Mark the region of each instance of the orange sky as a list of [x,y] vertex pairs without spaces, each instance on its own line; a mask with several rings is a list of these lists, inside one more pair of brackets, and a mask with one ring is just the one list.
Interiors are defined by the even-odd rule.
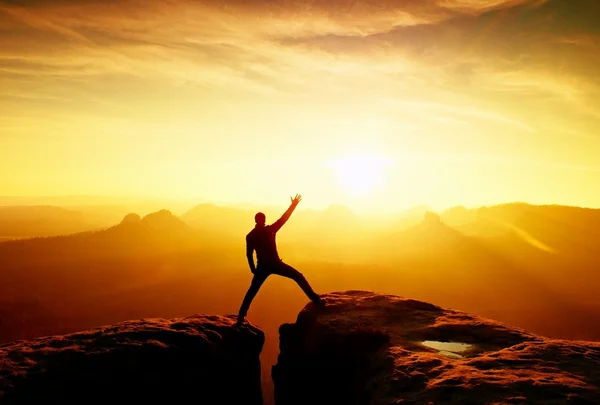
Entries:
[[[459,205],[471,206],[516,201],[600,207],[600,6],[596,0],[563,1],[491,0],[404,0],[363,2],[342,0],[285,1],[248,0],[222,1],[33,0],[0,2],[0,195],[51,195],[74,194],[196,197],[217,202],[277,203],[300,191],[308,208],[341,203],[358,210],[394,210],[422,203],[437,208]],[[360,171],[331,164],[349,157],[353,165],[366,160],[351,158],[358,153],[384,163]],[[352,187],[347,178],[360,176],[366,187]]]

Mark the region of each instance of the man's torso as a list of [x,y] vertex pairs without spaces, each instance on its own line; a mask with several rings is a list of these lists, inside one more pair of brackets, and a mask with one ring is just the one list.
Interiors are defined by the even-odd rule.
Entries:
[[257,265],[260,266],[275,264],[280,262],[281,260],[278,254],[276,244],[276,233],[269,225],[261,228],[254,228],[247,236],[247,240],[256,251],[257,257]]

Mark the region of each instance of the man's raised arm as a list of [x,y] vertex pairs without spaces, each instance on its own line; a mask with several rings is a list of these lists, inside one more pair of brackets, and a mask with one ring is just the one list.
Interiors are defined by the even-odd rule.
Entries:
[[274,230],[276,232],[285,224],[301,200],[302,199],[301,195],[297,194],[294,198],[290,197],[291,201],[291,205],[290,206],[282,216],[282,217],[272,224],[271,226]]

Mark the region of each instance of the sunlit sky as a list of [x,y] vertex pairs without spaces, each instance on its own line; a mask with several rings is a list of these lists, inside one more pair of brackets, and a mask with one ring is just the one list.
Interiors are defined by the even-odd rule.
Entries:
[[316,0],[310,1],[236,0],[232,1],[128,0],[0,0],[0,195],[146,195],[199,198],[216,202],[280,203],[297,192],[304,196],[303,205],[316,208],[339,202],[357,210],[394,210],[422,203],[438,209],[455,205],[475,206],[515,201],[600,207],[600,3],[596,0],[396,0],[384,1]]

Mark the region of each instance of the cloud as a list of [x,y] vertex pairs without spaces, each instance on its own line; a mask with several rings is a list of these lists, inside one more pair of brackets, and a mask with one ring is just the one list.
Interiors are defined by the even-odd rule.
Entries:
[[[0,16],[4,29],[0,39],[0,81],[13,93],[21,89],[31,92],[32,82],[53,79],[71,82],[78,77],[82,86],[99,78],[129,77],[154,82],[167,81],[177,86],[198,85],[206,90],[267,96],[324,98],[344,102],[360,94],[362,100],[380,101],[393,98],[409,102],[435,114],[434,105],[446,105],[447,119],[463,120],[466,115],[512,124],[530,133],[541,126],[531,120],[537,114],[553,114],[563,108],[584,121],[600,119],[596,101],[600,95],[600,82],[595,72],[600,63],[599,32],[594,16],[597,3],[591,0],[581,0],[575,5],[556,0],[402,0],[380,1],[324,0],[300,1],[190,1],[182,0],[152,1],[116,0],[104,2],[61,0],[57,1],[0,1]],[[532,107],[525,117],[523,109],[510,105],[515,96]],[[584,128],[571,128],[576,132],[585,132]]]
[[[248,158],[270,163],[274,155],[295,163],[327,158],[347,151],[367,149],[393,156],[422,156],[425,161],[404,168],[416,172],[415,191],[429,196],[434,183],[443,188],[444,178],[470,185],[462,189],[481,194],[519,196],[519,188],[531,194],[584,196],[568,188],[583,183],[589,191],[596,188],[600,122],[600,33],[596,0],[392,0],[388,1],[312,0],[203,0],[61,0],[0,1],[0,149],[15,158],[5,161],[5,167],[20,167],[34,178],[38,175],[17,159],[36,146],[41,157],[57,150],[81,161],[112,162],[112,170],[145,175],[157,160],[166,162],[185,179],[190,175],[183,168],[214,160],[227,164]],[[228,173],[231,189],[248,187],[243,173]],[[69,166],[57,180],[66,185],[74,163],[66,159]],[[546,170],[561,176],[555,181],[537,181]],[[120,183],[119,190],[143,186]],[[133,161],[115,158],[115,150]],[[458,157],[436,161],[435,155]],[[468,155],[482,157],[471,165]],[[161,190],[172,190],[167,179]],[[202,187],[212,187],[207,179]]]

